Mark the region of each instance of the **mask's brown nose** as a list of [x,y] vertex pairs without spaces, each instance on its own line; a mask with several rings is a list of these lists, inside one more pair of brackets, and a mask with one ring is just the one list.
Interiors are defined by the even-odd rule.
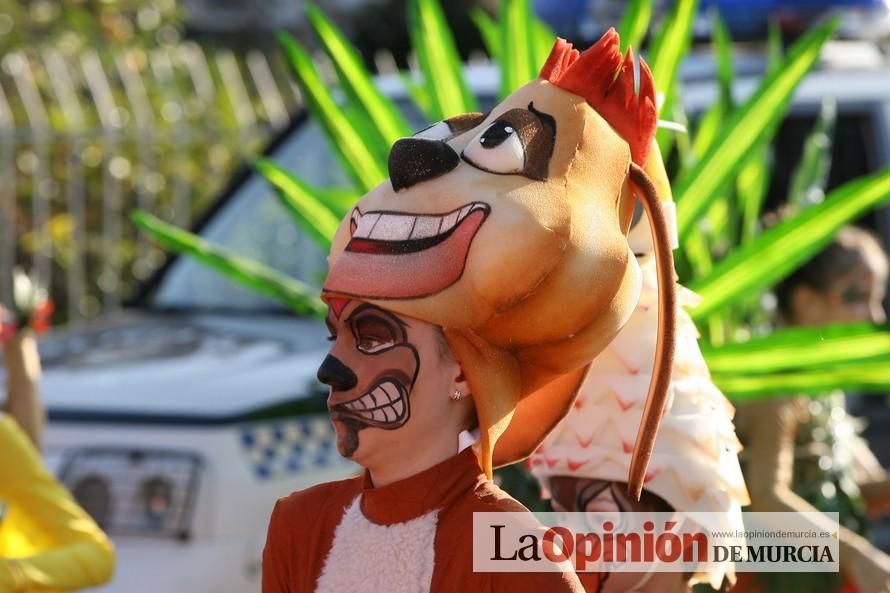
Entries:
[[388,163],[390,178],[394,190],[399,191],[410,187],[422,181],[429,180],[444,174],[456,168],[460,161],[459,156],[449,145],[442,141],[417,138],[405,138],[397,141],[393,146],[390,152]]

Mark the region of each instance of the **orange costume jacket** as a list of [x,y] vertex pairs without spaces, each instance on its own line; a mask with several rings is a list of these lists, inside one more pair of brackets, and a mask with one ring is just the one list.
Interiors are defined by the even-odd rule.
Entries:
[[548,573],[482,573],[473,571],[472,552],[473,538],[472,513],[500,511],[522,512],[527,510],[486,478],[472,449],[468,448],[457,455],[410,478],[375,489],[366,475],[324,484],[292,494],[279,500],[272,514],[263,561],[263,593],[380,593],[501,592],[505,593],[540,592],[583,592],[574,574]]

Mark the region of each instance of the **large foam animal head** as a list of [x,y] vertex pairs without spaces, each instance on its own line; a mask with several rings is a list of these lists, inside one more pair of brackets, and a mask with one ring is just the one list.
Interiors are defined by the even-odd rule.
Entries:
[[[641,167],[650,148],[656,124],[654,85],[647,66],[641,62],[639,82],[635,85],[633,57],[620,55],[618,34],[612,30],[582,55],[560,38],[538,78],[511,94],[488,114],[467,114],[454,117],[395,143],[389,157],[390,179],[364,196],[338,229],[330,254],[330,271],[322,294],[335,311],[342,299],[358,299],[441,326],[471,385],[482,432],[482,461],[486,468],[526,457],[568,410],[589,363],[619,331],[636,304],[641,286],[640,272],[626,237],[633,216],[635,195],[642,197],[652,220],[661,220],[655,191]],[[668,238],[655,232],[655,243],[663,245],[664,274],[672,274]],[[655,423],[662,403],[653,399]]]

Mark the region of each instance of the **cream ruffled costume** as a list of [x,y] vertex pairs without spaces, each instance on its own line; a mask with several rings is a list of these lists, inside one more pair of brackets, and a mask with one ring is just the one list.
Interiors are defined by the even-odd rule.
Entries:
[[[657,318],[657,278],[647,231],[645,217],[632,232],[630,238],[643,272],[643,286],[640,299],[628,323],[611,343],[594,361],[572,410],[529,460],[531,471],[539,480],[546,492],[549,477],[562,476],[625,482],[652,370],[656,344]],[[698,331],[684,307],[694,306],[699,299],[694,293],[678,285],[676,349],[668,401],[644,484],[645,489],[661,497],[677,511],[724,513],[723,523],[710,526],[717,529],[743,529],[741,508],[750,502],[737,457],[741,448],[732,423],[734,408],[712,381],[698,344]],[[717,588],[726,574],[734,580],[734,563],[728,562],[711,574],[694,574],[692,582],[707,582]],[[671,196],[663,175],[653,174],[652,168],[664,169],[659,161],[646,170],[659,184],[660,196]],[[673,209],[673,202],[665,201],[663,207],[669,220]]]

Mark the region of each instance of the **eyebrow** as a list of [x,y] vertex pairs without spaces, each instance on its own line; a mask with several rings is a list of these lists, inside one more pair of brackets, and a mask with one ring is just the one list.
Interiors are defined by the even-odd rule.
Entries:
[[527,110],[537,117],[544,127],[547,127],[554,137],[556,132],[556,121],[554,117],[546,113],[540,111],[535,108],[533,102],[530,102]]
[[403,331],[407,335],[407,329],[411,327],[409,324],[398,316],[391,312],[371,304],[365,303],[355,308],[346,320],[347,323],[351,323],[355,318],[357,316],[369,312],[373,314],[377,314],[382,316],[388,320],[396,323]]
[[487,118],[488,114],[486,114],[475,112],[462,114],[448,118],[443,121],[448,127],[453,134],[462,133],[471,129],[477,126]]

